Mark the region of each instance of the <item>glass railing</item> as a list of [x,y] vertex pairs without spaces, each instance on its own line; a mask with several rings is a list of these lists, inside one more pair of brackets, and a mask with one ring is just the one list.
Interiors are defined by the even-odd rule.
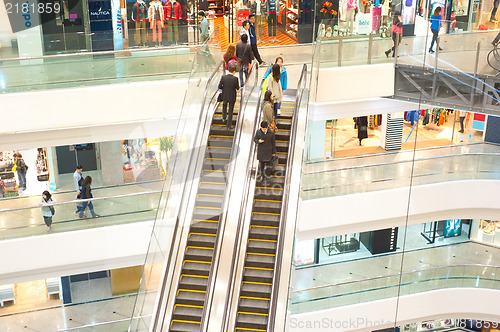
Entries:
[[411,178],[413,185],[418,185],[472,179],[485,179],[500,180],[500,153],[466,153],[455,155],[444,155],[405,161],[387,162],[379,164],[371,164],[306,173],[302,173],[301,196],[303,200],[337,196],[405,187],[409,185]]
[[[168,169],[162,195],[159,200],[159,206],[145,262],[140,286],[129,331],[139,331],[148,330],[158,322],[159,316],[164,300],[169,298],[169,290],[173,279],[175,262],[173,258],[177,257],[179,253],[182,230],[186,227],[183,216],[188,208],[188,199],[194,179],[197,166],[201,161],[197,159],[199,155],[199,151],[204,145],[203,138],[207,135],[212,116],[212,111],[217,102],[215,97],[220,79],[224,73],[224,66],[214,59],[219,59],[220,45],[215,41],[219,38],[213,38],[198,48],[195,54],[178,125],[171,158],[172,162]],[[214,37],[219,35],[218,27],[214,32]]]
[[292,301],[292,314],[308,312],[338,307],[407,295],[448,288],[473,288],[500,289],[500,266],[475,264],[440,266],[426,269],[407,271],[396,274],[384,275],[365,279],[336,283],[310,288],[293,290]]
[[[0,240],[19,238],[31,236],[64,232],[144,221],[151,221],[155,218],[158,206],[158,200],[161,195],[161,190],[151,191],[88,199],[58,202],[57,197],[52,205],[55,211],[48,231],[41,211],[48,208],[40,206],[41,196],[36,205],[11,208],[0,209]],[[85,210],[82,216],[76,211],[85,205]],[[89,209],[91,203],[96,217],[94,218]]]

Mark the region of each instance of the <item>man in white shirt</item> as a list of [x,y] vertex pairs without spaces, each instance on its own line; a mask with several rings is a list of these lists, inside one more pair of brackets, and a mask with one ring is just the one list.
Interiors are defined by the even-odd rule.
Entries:
[[250,25],[249,21],[243,21],[242,24],[242,29],[240,31],[240,39],[243,34],[246,34],[248,37],[248,41],[250,44],[250,35],[249,31]]

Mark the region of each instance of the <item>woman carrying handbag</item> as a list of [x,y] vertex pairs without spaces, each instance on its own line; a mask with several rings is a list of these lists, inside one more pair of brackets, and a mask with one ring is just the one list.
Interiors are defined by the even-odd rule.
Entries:
[[273,97],[271,91],[267,90],[264,95],[264,99],[262,107],[262,120],[268,123],[269,124],[269,129],[275,133],[279,130],[278,129],[275,122],[274,115],[274,106]]

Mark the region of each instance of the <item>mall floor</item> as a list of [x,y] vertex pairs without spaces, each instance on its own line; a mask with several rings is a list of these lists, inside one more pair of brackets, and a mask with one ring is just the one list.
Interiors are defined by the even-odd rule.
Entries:
[[[354,121],[351,117],[345,119],[339,119],[335,122],[328,122],[326,128],[325,153],[326,159],[335,158],[340,158],[373,154],[382,153],[387,152],[381,145],[381,126],[368,127],[368,138],[362,140],[361,146],[357,137],[357,129],[354,129]],[[482,141],[483,131],[472,130],[472,121],[465,129],[465,133],[460,133],[460,125],[458,117],[454,125],[454,113],[451,113],[447,122],[440,126],[430,123],[424,126],[420,119],[418,126],[407,121],[404,122],[402,140],[402,150],[410,150],[415,148],[415,141],[417,141],[417,148],[423,148],[444,146],[457,143]]]

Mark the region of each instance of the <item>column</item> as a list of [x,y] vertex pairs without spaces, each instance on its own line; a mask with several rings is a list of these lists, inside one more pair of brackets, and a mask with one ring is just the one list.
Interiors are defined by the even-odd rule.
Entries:
[[100,154],[101,170],[103,184],[104,186],[115,185],[119,185],[124,183],[123,172],[123,157],[121,149],[121,141],[113,141],[109,142],[103,142],[99,143]]
[[393,150],[399,150],[401,149],[403,130],[403,112],[393,113],[385,114],[382,119],[381,134],[381,145],[384,149],[388,151]]
[[326,121],[309,121],[306,140],[306,146],[308,149],[308,160],[323,160],[325,157],[325,150],[326,128]]

